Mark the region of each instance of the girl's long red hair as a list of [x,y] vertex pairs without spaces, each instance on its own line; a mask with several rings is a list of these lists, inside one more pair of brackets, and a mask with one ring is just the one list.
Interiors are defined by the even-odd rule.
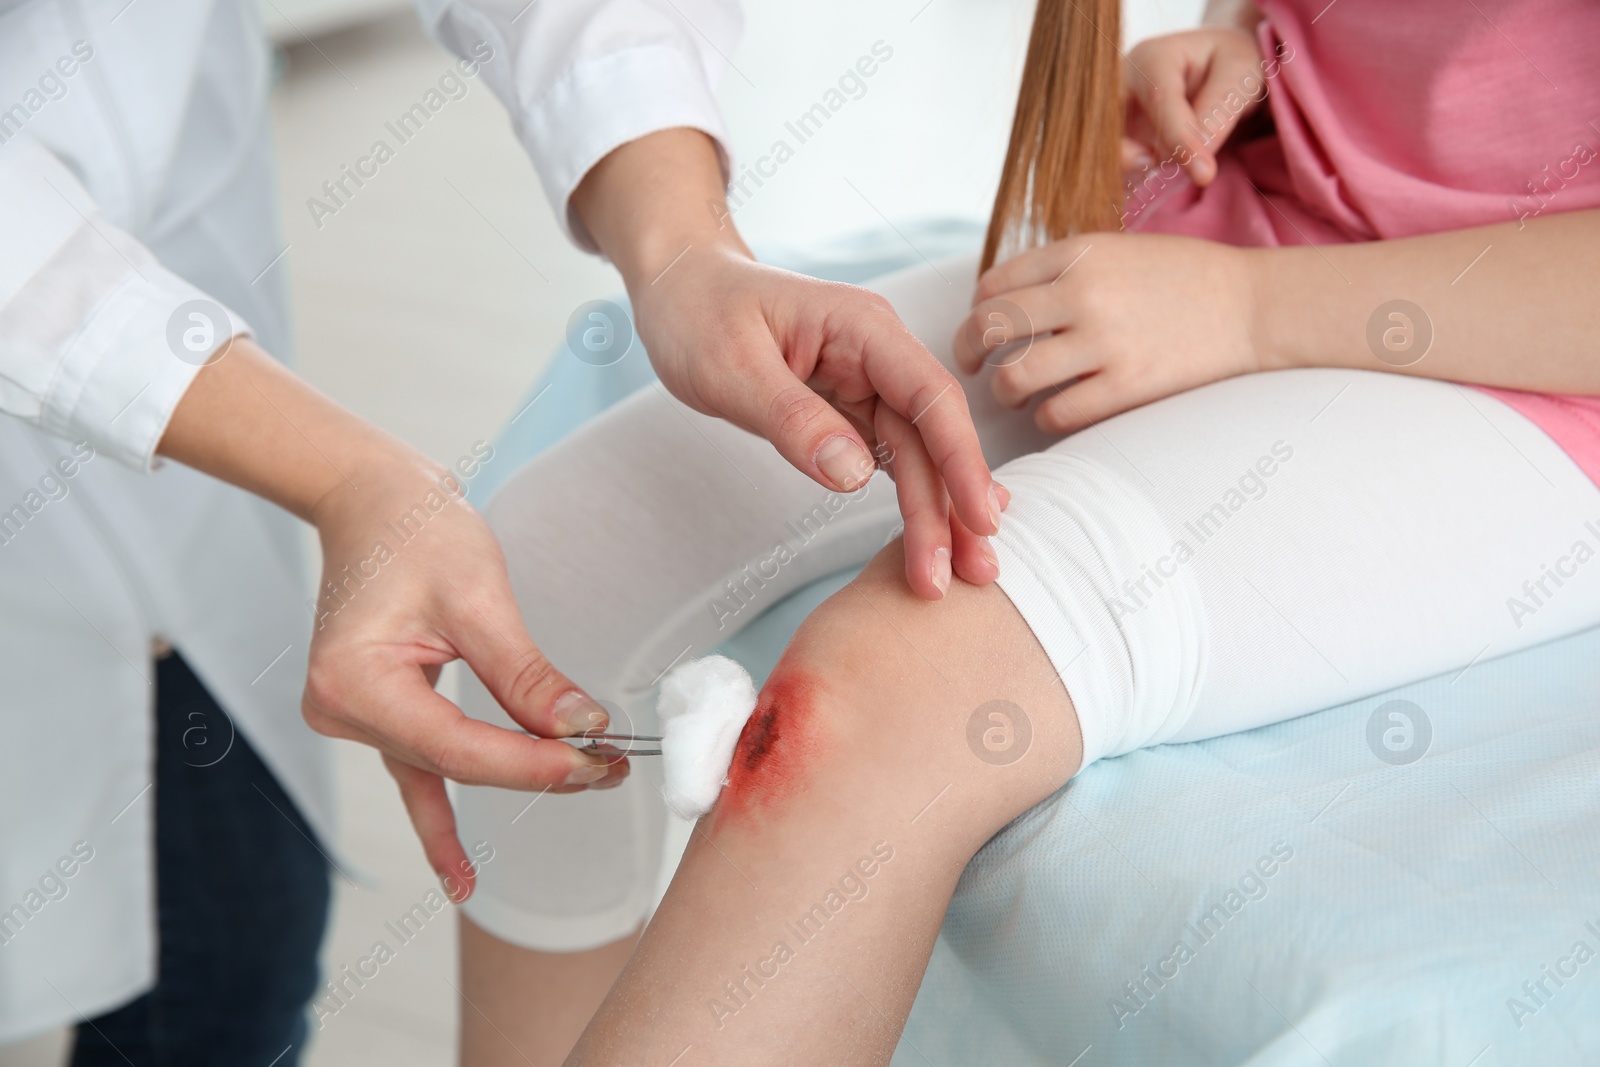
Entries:
[[1123,113],[1120,101],[1120,0],[1037,0],[1010,140],[983,251],[982,270],[990,268],[1002,250],[1017,250],[1079,232],[1116,227],[1124,195],[1119,164]]

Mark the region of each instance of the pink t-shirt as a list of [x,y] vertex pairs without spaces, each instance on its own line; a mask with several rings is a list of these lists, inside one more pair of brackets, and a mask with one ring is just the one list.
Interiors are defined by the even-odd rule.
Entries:
[[[1408,0],[1259,0],[1265,19],[1259,29],[1274,133],[1223,148],[1216,180],[1203,191],[1161,169],[1130,192],[1124,221],[1129,230],[1193,235],[1245,246],[1301,245],[1397,238],[1600,207],[1600,5],[1590,0]],[[1600,485],[1600,397],[1556,395],[1484,388],[1546,431],[1596,483]],[[1243,94],[1261,95],[1262,82],[1240,86]]]

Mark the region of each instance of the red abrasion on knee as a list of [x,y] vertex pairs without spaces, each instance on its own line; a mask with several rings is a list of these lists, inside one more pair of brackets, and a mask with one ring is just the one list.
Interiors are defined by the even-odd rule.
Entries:
[[797,793],[809,769],[822,747],[824,730],[815,713],[822,689],[820,681],[806,672],[784,669],[781,665],[762,688],[757,705],[742,730],[716,811],[716,823],[719,827],[726,820],[743,821]]

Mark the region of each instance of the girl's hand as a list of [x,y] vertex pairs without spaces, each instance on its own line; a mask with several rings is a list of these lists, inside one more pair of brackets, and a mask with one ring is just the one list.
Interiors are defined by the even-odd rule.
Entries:
[[1169,159],[1177,163],[1200,188],[1210,183],[1217,173],[1216,151],[1244,118],[1254,111],[1267,94],[1262,57],[1254,35],[1238,28],[1206,28],[1152,38],[1139,44],[1129,53],[1124,68],[1125,134],[1122,147],[1123,169],[1129,177]]
[[1216,380],[1262,369],[1251,334],[1255,301],[1250,252],[1210,241],[1165,235],[1094,233],[1053,242],[997,265],[980,278],[972,311],[955,336],[956,360],[967,373],[995,364],[990,386],[1000,403],[1019,408],[1041,395],[1034,419],[1045,432],[1068,434],[1117,413]]

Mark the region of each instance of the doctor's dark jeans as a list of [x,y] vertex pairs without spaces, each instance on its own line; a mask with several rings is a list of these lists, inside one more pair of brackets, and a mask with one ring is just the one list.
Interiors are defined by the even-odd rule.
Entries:
[[182,658],[175,653],[157,662],[155,809],[158,972],[155,987],[127,1004],[78,1025],[71,1067],[270,1067],[291,1067],[299,1061],[307,1035],[306,1007],[318,984],[317,955],[326,921],[330,892],[327,863],[295,805]]

